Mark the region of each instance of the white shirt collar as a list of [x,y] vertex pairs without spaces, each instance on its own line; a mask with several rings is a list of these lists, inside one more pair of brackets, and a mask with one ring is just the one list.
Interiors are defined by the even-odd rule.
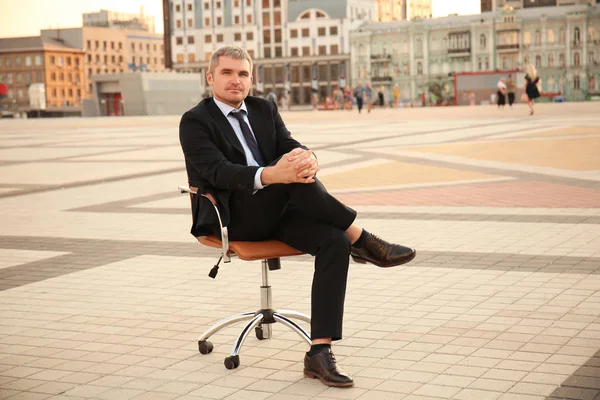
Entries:
[[242,104],[239,109],[234,108],[229,105],[224,103],[213,97],[213,99],[218,107],[221,111],[225,117],[228,117],[230,112],[233,110],[242,110],[246,112],[247,115],[248,113],[246,106],[244,101]]

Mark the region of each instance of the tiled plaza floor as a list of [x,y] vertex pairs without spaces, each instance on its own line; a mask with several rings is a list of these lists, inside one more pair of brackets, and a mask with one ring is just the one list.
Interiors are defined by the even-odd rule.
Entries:
[[[282,115],[296,138],[316,151],[322,167],[320,177],[334,195],[359,211],[359,223],[382,237],[418,248],[418,257],[408,265],[387,270],[351,263],[343,339],[333,347],[341,367],[353,375],[357,386],[351,389],[328,388],[302,376],[302,359],[307,347],[294,332],[275,324],[272,340],[259,341],[251,334],[241,351],[241,367],[228,371],[222,364],[240,327],[234,326],[213,336],[214,353],[199,355],[196,338],[212,323],[231,314],[259,309],[260,264],[237,261],[222,266],[216,281],[206,276],[219,255],[190,236],[189,198],[175,191],[186,179],[178,137],[178,116],[123,118],[0,121],[0,399],[319,399],[600,400],[600,116],[597,103],[540,105],[531,118],[523,105],[501,111],[493,107],[387,110],[375,110],[371,114],[351,112],[289,112]],[[271,273],[275,307],[308,312],[313,259],[303,256],[283,260],[282,270]]]

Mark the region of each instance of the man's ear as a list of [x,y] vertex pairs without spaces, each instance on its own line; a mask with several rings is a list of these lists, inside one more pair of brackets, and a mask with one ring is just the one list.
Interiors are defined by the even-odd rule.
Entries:
[[212,85],[213,83],[213,77],[211,72],[207,72],[206,74],[206,78],[209,85]]

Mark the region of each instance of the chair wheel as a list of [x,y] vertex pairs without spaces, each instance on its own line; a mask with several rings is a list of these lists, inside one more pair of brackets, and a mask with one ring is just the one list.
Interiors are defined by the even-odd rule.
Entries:
[[210,341],[204,340],[198,342],[199,350],[200,353],[203,354],[208,354],[212,352],[214,347],[213,348],[213,344]]
[[236,356],[229,356],[224,359],[224,364],[226,368],[230,370],[239,367],[240,363],[239,355],[234,355]]
[[264,340],[264,334],[262,326],[257,326],[255,329],[255,333],[258,340]]

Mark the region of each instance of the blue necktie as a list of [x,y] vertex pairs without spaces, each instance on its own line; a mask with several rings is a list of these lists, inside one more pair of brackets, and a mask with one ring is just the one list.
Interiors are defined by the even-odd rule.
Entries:
[[237,119],[239,123],[242,133],[249,148],[255,161],[262,167],[266,165],[263,158],[258,146],[257,142],[248,125],[243,118],[243,111],[231,111],[229,115],[230,115]]

